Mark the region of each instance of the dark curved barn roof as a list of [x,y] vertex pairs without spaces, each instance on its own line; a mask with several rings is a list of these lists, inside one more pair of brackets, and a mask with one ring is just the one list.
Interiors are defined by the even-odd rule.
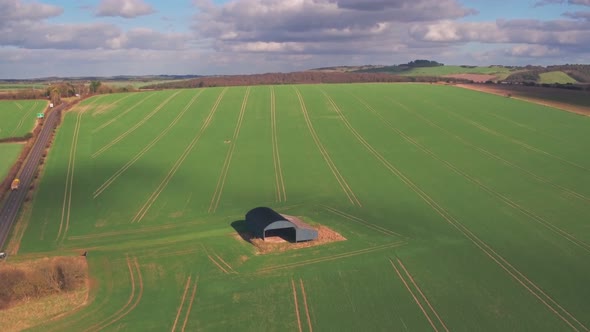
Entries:
[[296,242],[316,239],[318,236],[318,232],[297,218],[284,216],[267,207],[258,207],[249,211],[246,215],[246,222],[248,227],[254,236],[264,239],[266,230],[295,228],[295,240]]

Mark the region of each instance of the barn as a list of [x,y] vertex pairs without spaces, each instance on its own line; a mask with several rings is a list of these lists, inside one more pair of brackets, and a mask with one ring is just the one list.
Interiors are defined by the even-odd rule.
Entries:
[[249,211],[246,215],[246,219],[247,227],[254,236],[263,239],[272,236],[279,236],[292,242],[310,241],[318,238],[318,231],[313,228],[296,217],[286,215],[282,215],[267,207],[258,207]]

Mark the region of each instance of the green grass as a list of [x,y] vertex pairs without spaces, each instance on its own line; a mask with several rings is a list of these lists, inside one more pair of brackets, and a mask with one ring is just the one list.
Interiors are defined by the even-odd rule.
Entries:
[[402,75],[411,76],[442,76],[456,74],[484,74],[495,75],[501,77],[499,79],[507,77],[510,73],[510,69],[502,67],[473,67],[475,68],[447,65],[443,66],[435,67],[426,67],[414,68],[408,71],[401,72]]
[[[348,330],[430,330],[433,324],[437,330],[519,330],[552,331],[590,326],[590,306],[585,289],[589,275],[590,230],[585,222],[590,212],[590,164],[589,119],[521,101],[446,86],[406,84],[354,84],[219,88],[104,95],[86,100],[66,115],[50,152],[28,226],[16,260],[40,255],[87,250],[92,276],[96,280],[89,305],[76,314],[41,326],[36,330],[182,330],[299,330]],[[234,227],[241,227],[245,212],[256,206],[267,206],[330,227],[348,238],[345,242],[258,256],[251,245],[237,238]],[[275,172],[272,133],[276,132],[286,200]],[[272,130],[272,95],[276,104],[276,131]]]
[[14,101],[0,101],[0,138],[17,137],[21,137],[32,130],[34,125],[37,113],[43,112],[47,104],[47,101],[35,100],[18,100]]
[[20,83],[0,83],[0,90],[12,90],[33,89],[43,89],[47,88],[47,84],[40,84]]
[[576,83],[578,82],[567,74],[561,71],[553,71],[551,72],[547,72],[539,74],[540,78],[538,82],[539,83],[547,83],[551,84],[556,83],[563,84],[572,83]]
[[17,159],[23,149],[24,145],[19,143],[0,143],[0,156],[3,156],[0,159],[0,182],[6,177],[10,169]]

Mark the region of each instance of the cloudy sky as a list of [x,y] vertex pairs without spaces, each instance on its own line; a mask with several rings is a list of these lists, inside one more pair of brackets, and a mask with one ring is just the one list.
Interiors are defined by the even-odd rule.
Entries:
[[0,78],[27,78],[53,76],[172,74],[227,74],[293,71],[323,66],[370,64],[399,64],[415,59],[433,59],[447,64],[508,65],[575,63],[590,63],[590,0],[161,0],[0,0]]

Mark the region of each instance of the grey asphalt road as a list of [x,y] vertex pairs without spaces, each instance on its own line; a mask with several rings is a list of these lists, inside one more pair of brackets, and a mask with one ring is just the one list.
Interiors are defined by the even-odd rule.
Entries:
[[10,191],[4,205],[0,209],[0,251],[4,250],[5,242],[12,226],[16,219],[19,210],[23,203],[34,175],[37,169],[44,150],[51,137],[52,132],[58,122],[61,112],[68,105],[65,103],[53,109],[45,119],[41,131],[37,137],[37,139],[29,153],[28,159],[26,161],[19,177],[20,181],[20,186],[18,190]]

